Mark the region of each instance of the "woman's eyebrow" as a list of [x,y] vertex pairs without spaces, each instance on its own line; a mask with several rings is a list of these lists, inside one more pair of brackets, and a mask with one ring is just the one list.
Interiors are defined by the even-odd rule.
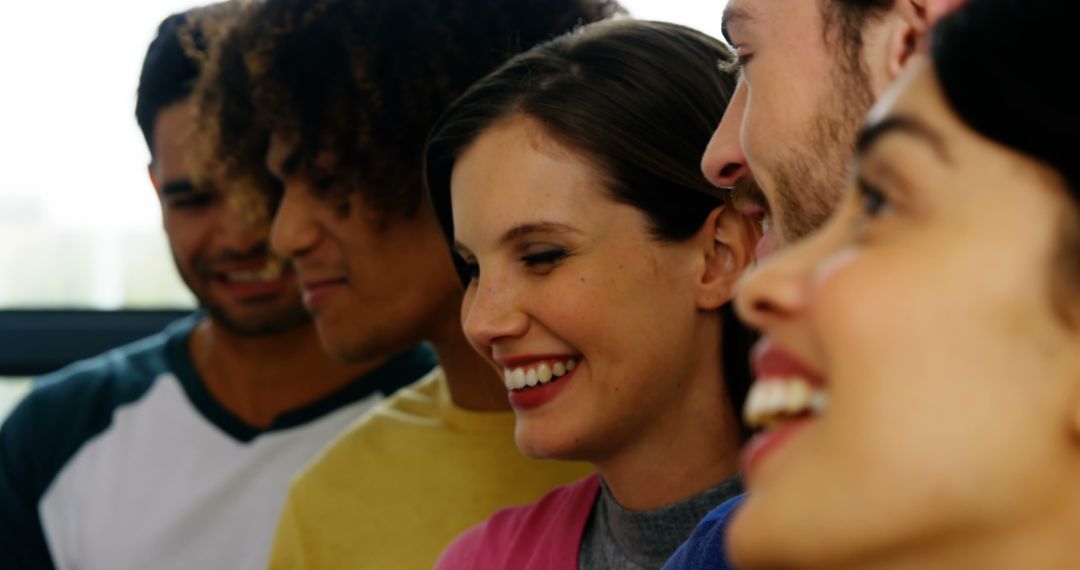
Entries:
[[[534,233],[557,234],[564,234],[581,233],[578,229],[566,224],[554,222],[541,221],[539,222],[531,222],[518,224],[505,231],[500,237],[498,241],[498,245],[504,245],[513,241]],[[456,253],[463,257],[468,257],[472,255],[470,250],[463,244],[455,239],[453,247]]]
[[519,224],[514,226],[509,229],[500,237],[499,241],[500,245],[505,244],[530,234],[537,233],[557,234],[580,233],[577,229],[565,224],[553,222],[543,222],[532,222]]
[[887,135],[900,133],[912,135],[928,143],[943,162],[951,163],[952,161],[946,145],[938,132],[918,119],[904,115],[890,115],[879,121],[868,124],[861,130],[856,143],[856,154],[861,157],[868,153],[871,148]]

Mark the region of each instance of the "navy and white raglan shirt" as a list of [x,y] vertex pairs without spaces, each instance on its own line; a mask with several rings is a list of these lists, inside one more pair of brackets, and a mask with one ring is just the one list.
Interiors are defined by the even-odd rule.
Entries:
[[0,429],[0,569],[142,570],[265,569],[279,514],[292,477],[340,433],[386,395],[426,374],[437,364],[427,347],[412,348],[321,400],[281,416],[266,430],[245,425],[212,397],[194,368],[186,341],[202,315],[196,314],[174,323],[160,333],[41,378]]

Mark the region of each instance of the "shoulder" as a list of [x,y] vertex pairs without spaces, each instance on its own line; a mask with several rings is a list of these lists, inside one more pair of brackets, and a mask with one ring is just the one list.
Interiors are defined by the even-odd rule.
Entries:
[[730,518],[746,495],[739,495],[725,502],[710,512],[698,525],[688,540],[679,547],[662,569],[667,570],[700,569],[723,570],[731,568],[725,554],[723,540],[726,527]]
[[432,393],[442,373],[439,369],[435,369],[419,380],[401,389],[365,413],[329,444],[310,464],[297,475],[291,488],[293,493],[299,497],[306,497],[309,490],[318,494],[335,487],[350,488],[356,484],[356,469],[376,469],[386,458],[387,454],[396,454],[404,446],[414,443],[410,430],[400,429],[407,425],[423,424],[423,418],[432,415]]
[[572,483],[555,488],[533,504],[500,510],[456,539],[445,551],[436,567],[440,570],[472,568],[537,567],[559,567],[558,560],[562,558],[576,560],[580,539],[600,486],[598,475],[593,475]]
[[173,326],[167,331],[109,351],[93,358],[78,362],[36,380],[35,385],[0,427],[0,528],[15,529],[0,540],[6,554],[0,554],[0,567],[14,560],[36,560],[30,567],[50,567],[37,507],[53,481],[82,446],[107,429],[117,408],[140,399],[168,368],[165,348],[170,336],[178,333]]
[[166,331],[76,363],[36,380],[32,389],[13,411],[0,429],[0,469],[10,473],[14,470],[31,471],[42,488],[69,457],[86,441],[107,428],[116,409],[139,399],[150,389],[156,379],[169,370],[166,346],[175,329],[171,327]]

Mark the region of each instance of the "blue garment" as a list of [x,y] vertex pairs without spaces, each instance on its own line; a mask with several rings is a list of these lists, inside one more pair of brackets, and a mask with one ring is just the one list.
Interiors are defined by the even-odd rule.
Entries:
[[662,570],[734,570],[726,556],[723,539],[726,527],[731,515],[746,496],[740,495],[725,502],[710,512],[698,525],[689,539],[680,546],[664,566]]

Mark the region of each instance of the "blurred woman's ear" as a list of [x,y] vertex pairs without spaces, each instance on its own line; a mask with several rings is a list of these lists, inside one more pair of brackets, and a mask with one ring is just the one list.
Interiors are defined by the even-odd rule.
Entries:
[[698,284],[697,299],[698,308],[705,310],[716,310],[734,297],[735,285],[744,272],[754,261],[754,253],[756,245],[761,236],[761,228],[757,223],[729,205],[721,205],[714,209],[709,215],[695,239],[703,245],[704,261]]

